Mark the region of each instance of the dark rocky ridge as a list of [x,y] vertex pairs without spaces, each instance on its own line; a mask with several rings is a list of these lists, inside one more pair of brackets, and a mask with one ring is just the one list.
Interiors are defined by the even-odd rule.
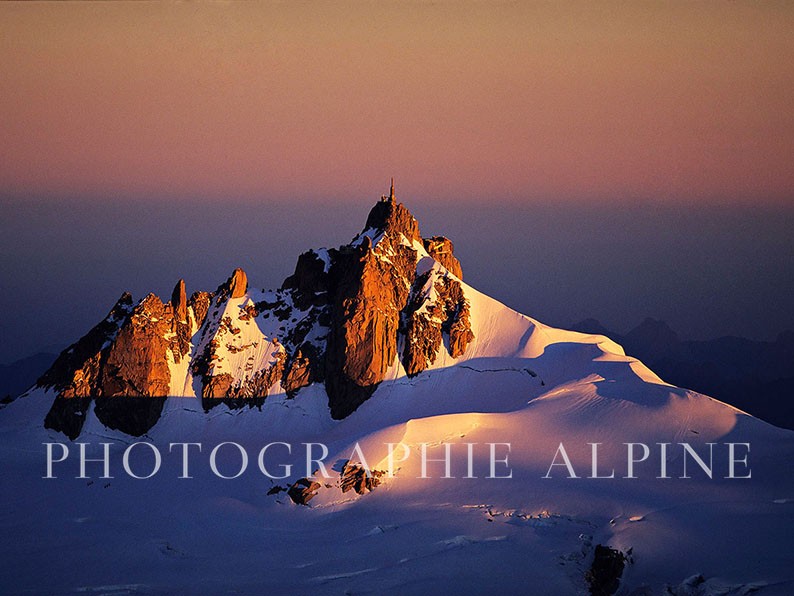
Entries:
[[118,300],[104,320],[99,323],[84,336],[61,353],[53,364],[38,381],[39,386],[55,388],[61,397],[88,397],[93,389],[94,380],[97,376],[97,362],[86,368],[91,361],[98,358],[103,348],[114,339],[121,325],[132,310],[133,302],[131,294],[125,292]]
[[595,547],[593,561],[590,568],[584,576],[589,586],[590,594],[594,596],[609,596],[618,590],[623,572],[628,558],[620,551],[600,544]]
[[[168,303],[150,293],[135,306],[129,293],[122,296],[106,319],[59,356],[52,368],[39,379],[39,385],[55,389],[57,396],[44,424],[73,438],[80,434],[91,400],[96,401],[95,413],[105,425],[133,435],[145,434],[157,421],[171,384],[171,367],[187,357],[190,374],[200,380],[202,403],[207,410],[222,402],[232,407],[259,406],[277,383],[292,398],[311,383],[324,382],[332,417],[339,419],[350,414],[373,394],[389,370],[400,359],[409,375],[416,375],[433,363],[443,344],[453,358],[461,356],[472,339],[468,304],[461,285],[462,271],[449,240],[440,236],[422,239],[418,223],[405,206],[395,200],[393,192],[371,208],[364,231],[349,244],[329,251],[309,251],[299,256],[294,272],[268,300],[242,302],[239,314],[221,316],[228,300],[246,297],[249,284],[245,272],[238,268],[214,293],[196,292],[188,300],[184,281],[179,279]],[[250,346],[234,347],[228,340],[239,336],[241,326],[259,322],[276,321],[279,335],[270,338],[275,349],[260,368],[247,370],[243,379],[222,370],[220,348],[237,352]],[[420,267],[425,273],[417,276],[417,266],[428,254],[442,266]],[[398,354],[399,337],[406,337],[402,354]],[[429,284],[434,290],[432,297],[422,290]]]
[[39,386],[53,388],[58,394],[44,421],[45,427],[60,431],[67,435],[70,439],[74,439],[80,434],[92,397],[99,393],[101,385],[101,369],[103,357],[107,352],[110,343],[115,339],[120,327],[132,310],[132,296],[125,292],[115,304],[105,319],[98,324],[79,340],[61,353],[51,367],[38,381]]

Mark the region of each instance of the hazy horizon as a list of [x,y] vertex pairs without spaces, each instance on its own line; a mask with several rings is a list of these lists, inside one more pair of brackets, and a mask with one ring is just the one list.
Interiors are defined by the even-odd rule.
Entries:
[[[790,298],[794,293],[794,237],[794,210],[774,207],[756,208],[695,209],[646,203],[627,206],[487,203],[452,203],[402,196],[398,189],[398,197],[414,213],[425,236],[441,234],[452,238],[467,282],[517,310],[552,325],[566,326],[591,316],[617,332],[626,332],[647,316],[665,320],[684,339],[708,339],[728,334],[769,341],[785,329],[794,329]],[[253,287],[276,288],[293,270],[299,254],[311,248],[334,247],[347,242],[363,228],[368,212],[379,196],[378,192],[344,202],[318,201],[308,209],[285,201],[215,203],[211,201],[173,202],[117,201],[98,206],[95,202],[5,199],[0,241],[5,257],[0,263],[6,290],[0,297],[3,341],[0,361],[10,361],[51,344],[69,345],[98,323],[123,291],[131,291],[138,300],[151,290],[167,301],[176,279],[185,278],[189,292],[214,289],[238,266],[246,270]]]

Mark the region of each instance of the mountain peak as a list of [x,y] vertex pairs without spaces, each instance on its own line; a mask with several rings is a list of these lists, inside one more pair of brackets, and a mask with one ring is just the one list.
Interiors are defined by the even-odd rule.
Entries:
[[596,335],[602,335],[610,338],[616,341],[619,341],[620,336],[607,329],[601,322],[594,318],[590,317],[572,325],[571,325],[570,329],[578,332]]
[[627,337],[643,336],[641,337],[654,336],[669,342],[678,342],[679,340],[677,333],[671,329],[665,321],[652,318],[647,316],[641,323],[627,334]]
[[[474,340],[469,303],[452,242],[442,235],[423,239],[416,218],[395,197],[393,180],[389,193],[371,208],[364,231],[351,243],[337,249],[309,251],[299,257],[294,273],[276,290],[268,292],[249,291],[247,274],[238,267],[214,293],[196,292],[187,300],[184,280],[178,280],[168,303],[151,294],[133,306],[131,297],[125,294],[106,320],[59,359],[57,370],[44,376],[42,385],[54,387],[58,395],[45,424],[72,437],[79,435],[88,403],[96,399],[98,416],[104,425],[138,435],[157,421],[162,404],[151,400],[172,395],[196,395],[206,410],[225,402],[229,407],[261,405],[268,395],[282,393],[293,399],[303,387],[321,382],[327,395],[330,415],[343,419],[367,400],[390,373],[400,367],[411,377],[431,367],[438,358],[460,359]],[[125,397],[124,403],[107,398]]]
[[657,361],[664,358],[677,357],[684,348],[676,332],[670,328],[666,322],[648,317],[624,337],[624,348],[632,354],[643,353],[650,361]]
[[402,203],[397,202],[392,194],[389,198],[384,197],[372,207],[366,222],[365,230],[374,230],[393,238],[398,238],[398,234],[403,234],[409,242],[422,242],[418,221]]

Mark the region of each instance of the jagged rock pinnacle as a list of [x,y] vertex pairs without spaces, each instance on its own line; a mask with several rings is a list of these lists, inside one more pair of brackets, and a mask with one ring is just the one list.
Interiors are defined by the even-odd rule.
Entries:
[[230,294],[230,298],[239,298],[244,296],[248,288],[247,275],[241,268],[236,268],[233,272],[227,283]]
[[174,315],[177,321],[182,322],[186,321],[187,317],[187,304],[185,284],[184,279],[180,279],[177,283],[172,293],[171,303],[174,313]]
[[[193,381],[200,380],[202,403],[206,410],[221,402],[235,408],[262,402],[276,383],[292,398],[302,388],[317,382],[324,383],[332,418],[344,418],[371,397],[394,363],[401,361],[409,377],[429,368],[445,348],[453,359],[461,356],[473,339],[468,305],[460,279],[462,275],[451,241],[441,235],[423,239],[417,221],[406,206],[396,200],[393,177],[387,194],[371,208],[363,232],[351,243],[335,249],[305,252],[298,260],[294,274],[285,280],[281,289],[263,299],[254,291],[252,301],[234,308],[226,301],[246,297],[248,290],[247,274],[239,267],[213,292],[196,292],[187,300],[184,280],[178,280],[167,304],[151,293],[133,307],[132,297],[125,293],[103,322],[63,353],[38,383],[59,393],[44,424],[73,438],[79,435],[92,401],[97,418],[105,425],[139,437],[158,421],[168,391],[181,392],[196,385],[180,377],[172,384],[170,365],[189,358],[187,373]],[[251,364],[257,344],[270,340],[270,358],[259,366],[246,364],[244,376],[239,374],[238,360]],[[441,265],[416,271],[425,252]],[[260,334],[260,325],[271,330]],[[424,290],[432,286],[432,297]]]

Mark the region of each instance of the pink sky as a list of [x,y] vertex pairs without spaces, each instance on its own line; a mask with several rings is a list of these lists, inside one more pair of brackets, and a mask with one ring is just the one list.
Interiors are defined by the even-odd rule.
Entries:
[[633,200],[792,204],[794,198],[794,9],[791,4],[766,2],[562,3],[512,5],[444,3],[431,5],[295,4],[3,3],[0,8],[0,194],[109,197],[361,198],[385,191],[389,176],[397,177],[399,194],[428,199],[581,200]]

